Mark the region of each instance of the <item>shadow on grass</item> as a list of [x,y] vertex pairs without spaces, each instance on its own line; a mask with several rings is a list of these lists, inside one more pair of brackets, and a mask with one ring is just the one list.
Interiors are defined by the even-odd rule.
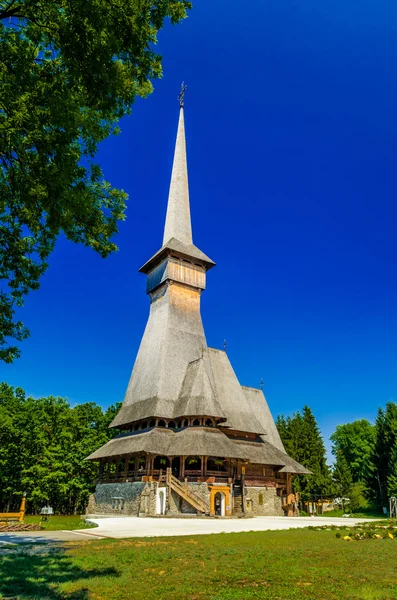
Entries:
[[[67,555],[63,549],[58,549],[44,553],[35,553],[34,547],[29,550],[6,554],[0,557],[0,598],[10,600],[86,600],[88,596],[88,589],[84,587],[84,580],[90,578],[112,576],[119,575],[114,568],[85,570],[75,565],[71,557]],[[81,580],[81,590],[69,594],[59,590],[60,584],[73,582]]]

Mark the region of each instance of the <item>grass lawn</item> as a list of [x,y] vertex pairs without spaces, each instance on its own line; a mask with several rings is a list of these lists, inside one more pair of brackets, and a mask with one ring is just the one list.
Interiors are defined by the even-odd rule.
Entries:
[[0,563],[0,597],[24,600],[132,600],[247,600],[256,598],[278,600],[302,599],[309,600],[395,600],[397,596],[397,539],[367,540],[347,542],[335,537],[335,531],[306,530],[299,530],[210,535],[185,537],[87,541],[69,544],[62,550],[33,547],[22,552],[20,547],[2,556]]
[[353,517],[358,518],[366,518],[387,519],[388,516],[378,512],[374,510],[367,509],[359,512],[350,513],[350,510],[345,510],[339,509],[341,510],[335,510],[326,512],[323,514],[318,514],[319,517],[332,518],[343,517],[344,514],[349,514]]
[[42,521],[42,516],[36,515],[38,516],[25,516],[24,523],[40,523],[41,520],[43,529],[52,531],[59,530],[69,530],[89,528],[94,527],[94,526],[87,523],[83,520],[78,515],[74,516],[51,516],[48,521]]

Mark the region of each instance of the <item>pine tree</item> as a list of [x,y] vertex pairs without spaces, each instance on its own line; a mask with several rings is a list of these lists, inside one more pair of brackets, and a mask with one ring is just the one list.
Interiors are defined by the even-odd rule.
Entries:
[[342,507],[344,511],[345,509],[346,499],[350,498],[351,494],[353,481],[351,471],[343,453],[338,453],[336,462],[333,471],[333,480],[336,494],[341,498]]
[[392,450],[390,458],[390,462],[389,471],[387,479],[387,489],[388,497],[397,497],[397,441],[396,441]]
[[370,462],[369,471],[366,481],[369,497],[377,502],[379,506],[387,507],[390,489],[394,489],[395,465],[397,438],[397,404],[393,402],[388,402],[385,409],[379,408],[375,426],[376,428],[376,439]]
[[310,408],[305,406],[302,413],[297,412],[291,417],[280,416],[277,421],[279,432],[287,453],[293,458],[305,466],[312,471],[313,475],[300,475],[294,478],[294,490],[300,492],[302,500],[316,500],[321,497],[329,495],[332,490],[332,482],[330,470],[326,463],[326,453],[324,443],[316,420]]

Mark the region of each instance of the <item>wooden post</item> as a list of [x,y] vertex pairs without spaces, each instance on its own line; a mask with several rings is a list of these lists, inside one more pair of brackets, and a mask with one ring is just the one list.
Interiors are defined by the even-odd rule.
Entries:
[[286,476],[286,484],[287,504],[287,516],[292,518],[293,514],[293,509],[290,496],[292,495],[292,478],[291,473],[287,473]]
[[204,477],[204,463],[205,457],[203,456],[199,457],[201,458],[201,477]]
[[245,466],[242,466],[241,471],[241,489],[242,507],[242,511],[245,516],[246,509],[245,511],[245,492],[244,488],[245,482]]
[[20,507],[19,522],[22,523],[24,519],[25,510],[26,506],[26,492],[24,492]]
[[182,479],[184,478],[185,470],[185,456],[182,456],[181,459],[181,471],[180,475]]
[[206,456],[202,457],[204,458],[203,467],[203,476],[206,476],[207,474],[207,463],[208,457]]

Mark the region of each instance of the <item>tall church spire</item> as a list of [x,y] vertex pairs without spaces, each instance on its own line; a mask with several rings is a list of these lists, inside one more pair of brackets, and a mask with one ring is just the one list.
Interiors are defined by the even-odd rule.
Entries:
[[164,246],[172,237],[186,244],[192,244],[192,232],[190,211],[186,149],[184,119],[184,108],[183,95],[181,91],[180,104],[180,113],[175,148],[173,165],[169,193],[166,219],[163,242]]

